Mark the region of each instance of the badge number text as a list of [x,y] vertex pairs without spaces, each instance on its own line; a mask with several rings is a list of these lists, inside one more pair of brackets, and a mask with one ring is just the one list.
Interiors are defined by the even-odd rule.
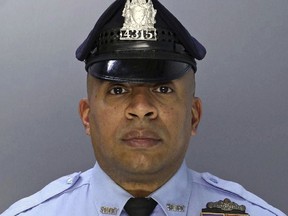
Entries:
[[121,30],[120,33],[120,40],[149,40],[156,41],[157,39],[157,34],[156,30]]

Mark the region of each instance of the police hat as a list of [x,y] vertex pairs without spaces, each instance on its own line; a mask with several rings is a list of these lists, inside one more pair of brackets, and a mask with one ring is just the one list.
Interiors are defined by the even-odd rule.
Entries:
[[85,61],[87,72],[94,77],[101,79],[120,82],[164,82],[179,78],[188,70],[191,68],[196,72],[197,68],[195,59],[200,60],[205,57],[206,51],[204,47],[194,38],[189,33],[181,23],[157,0],[116,0],[101,16],[87,38],[76,51],[76,56],[78,60]]

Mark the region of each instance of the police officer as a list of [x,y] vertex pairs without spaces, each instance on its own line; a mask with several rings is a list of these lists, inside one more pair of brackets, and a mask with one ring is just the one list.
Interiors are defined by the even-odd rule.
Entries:
[[248,192],[238,184],[220,179],[208,173],[198,173],[187,168],[184,158],[191,137],[195,135],[201,116],[201,100],[195,96],[195,74],[197,70],[196,60],[205,58],[206,50],[158,0],[116,0],[102,15],[89,35],[76,52],[77,60],[84,61],[87,74],[87,87],[88,97],[79,102],[79,111],[86,133],[90,136],[97,162],[93,168],[83,173],[75,173],[52,182],[39,192],[12,205],[2,216],[22,215],[29,216],[49,216],[70,215],[93,216],[97,215],[136,216],[148,215],[159,216],[169,215],[181,216],[242,215],[281,216],[286,215],[256,196]]

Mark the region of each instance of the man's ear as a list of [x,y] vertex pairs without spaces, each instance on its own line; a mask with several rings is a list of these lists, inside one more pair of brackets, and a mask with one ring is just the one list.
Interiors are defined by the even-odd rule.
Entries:
[[86,134],[90,136],[90,125],[89,116],[90,108],[89,101],[86,97],[85,99],[81,99],[79,103],[79,114],[82,122],[85,129]]
[[192,136],[196,135],[197,128],[200,122],[201,117],[202,115],[202,103],[200,98],[196,97],[194,97],[192,103],[192,111],[191,109],[192,114],[191,129],[191,134]]

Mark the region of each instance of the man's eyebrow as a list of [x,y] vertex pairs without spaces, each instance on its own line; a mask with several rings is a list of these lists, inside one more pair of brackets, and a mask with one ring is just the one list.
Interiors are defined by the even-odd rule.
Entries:
[[171,81],[151,82],[119,82],[115,81],[103,80],[99,79],[98,82],[99,85],[106,86],[111,86],[115,85],[131,87],[149,87],[149,88],[158,86],[163,85],[171,85],[173,84],[173,80]]

